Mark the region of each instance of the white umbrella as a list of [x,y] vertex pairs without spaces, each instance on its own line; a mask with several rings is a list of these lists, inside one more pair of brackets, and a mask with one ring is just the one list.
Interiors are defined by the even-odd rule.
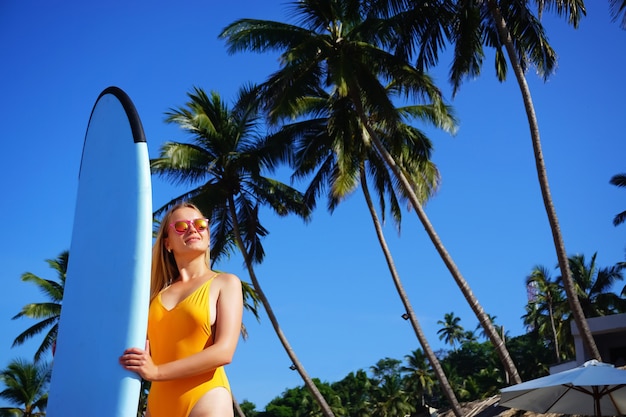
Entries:
[[592,360],[579,367],[566,371],[532,380],[502,389],[500,405],[506,407],[543,413],[554,413],[596,416],[621,416],[626,414],[626,370],[616,368],[612,365]]

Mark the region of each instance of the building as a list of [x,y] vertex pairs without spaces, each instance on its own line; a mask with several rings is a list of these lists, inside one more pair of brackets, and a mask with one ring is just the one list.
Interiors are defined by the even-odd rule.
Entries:
[[[626,313],[599,317],[587,318],[587,322],[595,341],[603,362],[612,364],[618,367],[622,367],[626,366]],[[584,346],[582,338],[575,322],[571,321],[571,328],[574,339],[576,356],[576,360],[552,366],[550,369],[551,374],[564,371],[582,365],[588,360],[593,359]]]

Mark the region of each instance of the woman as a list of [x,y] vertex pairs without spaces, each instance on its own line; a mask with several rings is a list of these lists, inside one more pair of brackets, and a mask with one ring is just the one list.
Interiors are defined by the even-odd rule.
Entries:
[[148,338],[145,349],[128,348],[120,358],[120,364],[127,370],[136,372],[144,379],[152,382],[148,400],[146,417],[220,417],[233,415],[232,399],[229,385],[223,366],[231,362],[238,340],[241,328],[243,305],[241,282],[235,275],[215,272],[210,269],[209,256],[209,222],[193,204],[184,203],[175,206],[164,216],[153,249],[150,306],[148,324]]

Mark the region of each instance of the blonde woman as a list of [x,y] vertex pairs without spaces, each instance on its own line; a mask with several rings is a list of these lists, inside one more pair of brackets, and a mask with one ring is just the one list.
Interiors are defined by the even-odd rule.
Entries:
[[137,373],[144,379],[152,382],[148,398],[147,417],[224,417],[233,416],[232,398],[224,367],[231,362],[238,342],[241,326],[243,306],[241,282],[235,275],[210,270],[209,253],[209,221],[196,207],[188,202],[174,206],[163,218],[153,250],[151,285],[151,297],[148,324],[148,338],[145,349],[128,348],[120,358],[120,364],[126,369]]

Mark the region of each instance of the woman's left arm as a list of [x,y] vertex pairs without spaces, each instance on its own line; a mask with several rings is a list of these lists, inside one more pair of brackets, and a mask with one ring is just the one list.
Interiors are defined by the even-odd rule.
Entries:
[[155,365],[150,357],[148,345],[145,350],[136,348],[127,349],[119,362],[127,369],[138,373],[142,378],[152,381],[158,381],[171,380],[193,376],[218,368],[231,362],[240,336],[243,310],[243,298],[240,280],[233,274],[221,274],[217,279],[222,280],[216,306],[216,315],[214,343],[196,354],[170,362],[159,365]]

